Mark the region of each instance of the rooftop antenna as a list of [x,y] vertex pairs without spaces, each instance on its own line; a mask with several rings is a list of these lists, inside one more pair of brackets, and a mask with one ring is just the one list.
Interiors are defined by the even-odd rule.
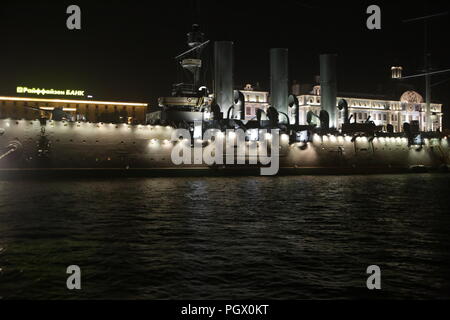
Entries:
[[424,21],[424,73],[403,77],[403,76],[398,79],[405,79],[425,76],[426,99],[425,97],[426,107],[426,131],[431,131],[431,123],[430,118],[431,112],[430,108],[431,92],[431,75],[450,71],[450,69],[443,70],[431,72],[430,69],[429,62],[428,41],[428,20],[437,17],[443,16],[448,14],[448,11],[439,13],[408,19],[401,21],[404,23],[415,22],[420,21]]

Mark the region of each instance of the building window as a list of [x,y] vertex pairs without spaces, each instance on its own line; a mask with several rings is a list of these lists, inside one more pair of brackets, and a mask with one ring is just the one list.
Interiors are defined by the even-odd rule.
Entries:
[[246,115],[251,115],[251,107],[246,107]]
[[387,115],[385,114],[383,114],[383,120],[386,121],[387,121]]
[[260,98],[257,94],[256,96],[256,102],[259,102],[260,100]]

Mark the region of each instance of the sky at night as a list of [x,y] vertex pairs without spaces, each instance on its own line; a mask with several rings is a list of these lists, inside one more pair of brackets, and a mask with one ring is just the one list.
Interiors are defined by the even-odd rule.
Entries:
[[[122,101],[145,101],[155,106],[158,96],[170,95],[171,84],[177,80],[177,69],[173,57],[186,49],[186,34],[194,23],[199,23],[208,40],[233,40],[235,45],[235,86],[259,82],[264,90],[269,88],[269,48],[286,46],[289,50],[289,65],[290,79],[305,83],[312,83],[313,76],[319,73],[319,53],[334,52],[338,54],[338,91],[343,92],[378,93],[381,84],[388,85],[391,65],[403,65],[404,75],[417,74],[423,66],[423,22],[403,23],[401,20],[450,10],[445,2],[379,1],[347,1],[323,2],[298,0],[282,1],[192,1],[109,1],[71,2],[29,1],[13,2],[3,1],[0,5],[0,95],[14,95],[16,86],[21,85],[32,87],[84,89],[98,99],[116,99]],[[450,46],[448,35],[450,15],[435,18],[429,22],[429,43],[432,67],[437,70],[450,68]],[[450,73],[432,77],[432,83],[443,82],[432,89],[432,101],[443,103],[447,113],[450,101]],[[82,31],[69,31],[66,27],[66,7],[71,4],[78,4],[82,11]],[[366,29],[366,7],[371,4],[380,5],[382,12],[382,29],[373,31]],[[424,78],[407,81],[424,95]],[[450,114],[444,117],[445,126],[450,128]],[[212,71],[212,64],[206,59],[205,66]],[[205,54],[213,52],[210,47]]]

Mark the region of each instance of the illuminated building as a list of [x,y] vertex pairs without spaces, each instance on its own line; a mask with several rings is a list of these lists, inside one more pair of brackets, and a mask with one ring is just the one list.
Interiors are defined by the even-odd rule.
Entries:
[[392,66],[391,69],[391,78],[394,79],[401,79],[402,77],[402,67],[400,66]]
[[37,118],[41,115],[47,115],[57,108],[60,108],[72,120],[77,120],[93,122],[107,122],[144,123],[148,105],[144,103],[118,102],[106,101],[84,100],[60,99],[39,98],[29,97],[14,97],[0,96],[0,118],[7,118],[33,120]]
[[[344,99],[347,101],[349,109],[349,116],[353,115],[351,122],[363,123],[368,120],[374,121],[375,125],[382,125],[385,132],[388,124],[392,125],[395,132],[401,132],[403,123],[407,122],[418,121],[420,130],[426,132],[425,123],[425,116],[426,104],[420,94],[414,91],[406,91],[401,96],[399,100],[392,100],[374,99],[350,97],[337,97],[337,101]],[[316,113],[321,110],[320,93],[320,86],[315,86],[310,94],[298,96],[300,107],[300,123],[306,123],[306,113],[310,110]],[[431,103],[431,110],[432,130],[434,131],[438,129],[442,130],[442,104]],[[343,124],[343,111],[338,111],[338,129]]]
[[245,119],[247,120],[256,119],[256,109],[262,109],[265,111],[269,104],[269,93],[265,91],[259,91],[255,90],[251,84],[247,84],[243,90],[239,90],[243,93],[245,100]]
[[[349,115],[353,115],[352,122],[362,123],[367,120],[374,121],[375,125],[382,125],[385,131],[388,124],[392,125],[395,132],[401,132],[403,123],[415,121],[419,121],[420,130],[426,131],[424,123],[426,104],[419,93],[410,90],[403,93],[399,100],[372,99],[359,97],[337,97],[337,103],[341,98],[347,101],[349,109]],[[244,94],[246,110],[245,114],[246,120],[254,118],[256,113],[255,109],[260,108],[264,110],[269,106],[269,92],[265,91],[254,91],[251,85],[247,84],[241,92]],[[318,115],[321,109],[320,85],[315,85],[309,94],[297,95],[299,102],[299,119],[301,124],[306,124],[306,115],[309,110]],[[442,129],[442,104],[431,103],[432,121],[432,130]],[[338,129],[343,124],[343,111],[338,111]]]

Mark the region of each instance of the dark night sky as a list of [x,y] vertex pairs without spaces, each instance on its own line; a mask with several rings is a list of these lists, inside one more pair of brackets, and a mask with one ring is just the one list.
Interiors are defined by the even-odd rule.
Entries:
[[[260,82],[267,90],[269,79],[269,47],[289,47],[290,65],[290,78],[310,83],[319,70],[318,55],[324,52],[338,52],[338,91],[369,93],[376,93],[377,85],[389,81],[390,65],[397,64],[404,66],[404,75],[417,73],[423,63],[423,22],[404,24],[403,19],[450,10],[445,2],[424,1],[420,4],[412,1],[343,1],[325,2],[296,0],[262,1],[130,1],[123,1],[57,2],[35,1],[31,2],[3,1],[0,5],[0,95],[13,95],[17,85],[51,88],[85,89],[97,99],[116,99],[124,101],[145,101],[154,105],[158,96],[168,95],[176,76],[176,69],[173,57],[186,49],[185,38],[193,22],[200,23],[207,38],[213,40],[233,40],[235,44],[235,83],[239,84]],[[449,15],[431,20],[430,44],[432,65],[437,69],[450,68]],[[82,10],[82,31],[69,31],[66,27],[66,7],[71,4],[78,4]],[[378,4],[382,10],[382,30],[371,31],[366,28],[366,7],[371,4]],[[450,103],[450,80],[432,89],[432,100],[444,103],[444,112],[448,110]],[[423,94],[423,79],[409,81]],[[433,77],[434,83],[450,78],[448,74]],[[445,119],[446,127],[450,127],[450,114]]]

